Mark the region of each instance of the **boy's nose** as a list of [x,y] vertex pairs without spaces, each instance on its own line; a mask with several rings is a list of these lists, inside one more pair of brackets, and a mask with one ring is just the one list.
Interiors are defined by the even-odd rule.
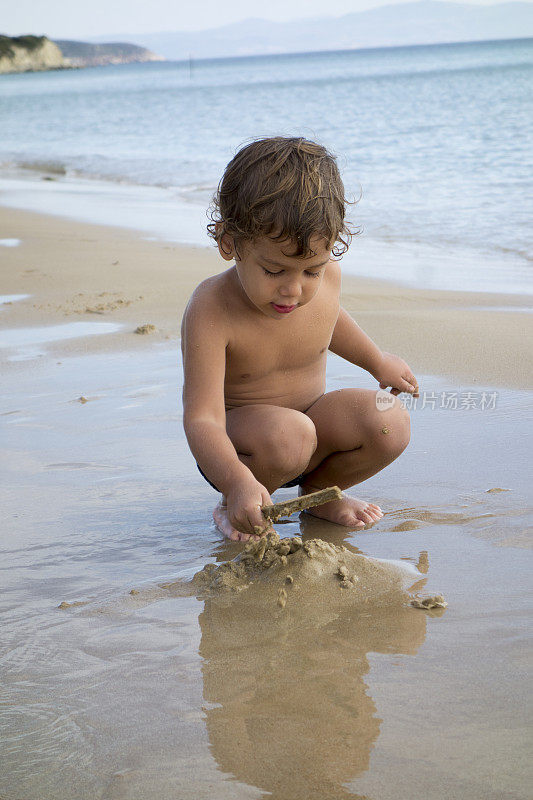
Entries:
[[300,282],[296,280],[292,281],[286,282],[280,287],[279,292],[281,296],[288,298],[297,298],[301,296],[302,292],[302,288]]

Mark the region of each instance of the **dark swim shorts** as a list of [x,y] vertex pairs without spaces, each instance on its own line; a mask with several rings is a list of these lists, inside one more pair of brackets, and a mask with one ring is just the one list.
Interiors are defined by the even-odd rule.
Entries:
[[[305,481],[305,477],[302,473],[301,475],[293,479],[292,479],[279,488],[290,488],[302,485]],[[221,493],[219,489],[211,482],[203,472],[199,465],[197,463],[197,468],[202,476],[209,484],[217,492]]]

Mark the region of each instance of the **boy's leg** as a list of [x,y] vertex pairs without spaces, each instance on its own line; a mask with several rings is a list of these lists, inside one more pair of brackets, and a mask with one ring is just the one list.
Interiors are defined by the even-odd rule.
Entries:
[[[319,398],[306,412],[315,425],[318,444],[305,472],[305,483],[302,487],[302,494],[334,484],[344,489],[361,482],[375,474],[396,459],[408,444],[410,436],[410,421],[408,413],[396,398],[391,397],[391,403],[385,411],[377,408],[375,390],[344,389],[328,393]],[[341,501],[332,502],[309,510],[311,514],[345,526],[359,528],[380,518],[382,514],[380,507],[352,498],[346,497]]]
[[[256,478],[271,493],[288,481],[302,474],[308,465],[317,445],[315,427],[310,417],[296,410],[264,404],[258,404],[232,409],[226,413],[226,426],[228,435],[235,447],[241,461],[248,466]],[[214,510],[213,517],[218,528],[230,539],[244,541],[252,537],[238,532],[230,524],[227,516],[226,501],[223,496],[221,501]]]

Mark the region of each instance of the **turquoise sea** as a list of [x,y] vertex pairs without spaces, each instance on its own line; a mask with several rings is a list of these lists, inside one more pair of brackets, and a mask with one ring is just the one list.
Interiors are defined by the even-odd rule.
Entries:
[[[349,213],[364,230],[346,261],[348,271],[432,287],[517,292],[531,290],[532,237],[527,198],[532,196],[532,151],[529,133],[533,114],[533,39],[182,62],[147,63],[68,71],[0,76],[0,202],[143,228],[153,234],[205,245],[205,209],[228,160],[244,141],[264,135],[303,135],[320,141],[337,153],[348,195],[361,200]],[[42,183],[43,173],[57,180]]]

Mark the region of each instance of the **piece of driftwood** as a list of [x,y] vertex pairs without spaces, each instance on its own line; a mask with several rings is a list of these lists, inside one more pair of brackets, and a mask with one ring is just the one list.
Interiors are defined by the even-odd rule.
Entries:
[[261,510],[264,517],[272,522],[276,522],[282,517],[319,505],[342,498],[342,493],[338,486],[326,488],[292,499],[283,501],[272,505],[262,506]]

